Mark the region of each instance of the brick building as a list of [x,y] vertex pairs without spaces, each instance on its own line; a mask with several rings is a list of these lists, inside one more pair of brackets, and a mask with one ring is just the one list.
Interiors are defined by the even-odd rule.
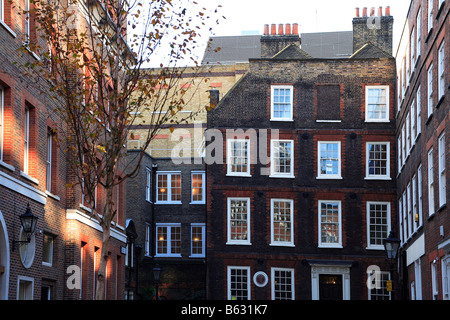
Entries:
[[[23,14],[34,7],[30,0],[0,1],[0,92],[0,300],[15,299],[93,299],[95,290],[94,277],[98,265],[102,236],[100,225],[90,217],[90,209],[83,204],[80,187],[66,188],[66,184],[77,182],[67,163],[66,146],[66,127],[55,111],[58,102],[49,96],[49,84],[46,80],[23,75],[23,65],[45,58],[30,49],[20,50],[25,40],[34,43],[41,41],[32,13]],[[119,211],[112,232],[112,240],[105,297],[109,299],[120,299],[123,295],[123,256],[121,248],[126,245],[125,225],[123,217],[123,209]],[[36,232],[31,237],[30,242],[19,247],[16,241],[24,241],[26,237],[20,224],[19,215],[25,213],[28,203],[33,214],[38,217]],[[80,276],[81,289],[73,289],[65,283],[70,275]],[[99,187],[97,196],[100,202],[103,196]],[[123,203],[123,195],[118,191],[118,197]],[[46,48],[48,44],[40,43],[41,47]],[[76,266],[81,272],[75,275]],[[86,6],[81,1],[78,6]]]
[[449,147],[449,76],[448,78],[450,48],[448,39],[450,38],[449,21],[450,1],[440,1],[412,0],[404,26],[403,34],[396,57],[397,63],[397,107],[396,113],[397,125],[396,133],[397,147],[397,192],[399,219],[399,237],[401,241],[400,275],[402,282],[402,292],[405,299],[450,300],[450,220],[448,207],[449,195],[448,181]]
[[[397,228],[395,140],[395,61],[392,55],[392,17],[389,12],[368,15],[366,9],[353,20],[355,43],[360,43],[349,58],[316,58],[302,49],[299,35],[291,25],[266,27],[261,40],[261,58],[251,59],[248,73],[221,100],[215,110],[208,114],[207,182],[207,299],[390,299],[391,295],[386,289],[386,281],[390,278],[389,267],[386,262],[383,243],[389,232]],[[377,288],[369,290],[366,282],[374,266],[379,268]],[[375,18],[382,26],[374,31],[368,22]],[[379,48],[376,44],[389,43]]]

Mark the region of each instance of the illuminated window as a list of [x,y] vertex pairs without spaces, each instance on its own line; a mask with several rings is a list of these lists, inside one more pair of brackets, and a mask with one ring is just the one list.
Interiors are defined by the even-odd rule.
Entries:
[[205,173],[203,172],[192,172],[191,177],[191,203],[201,203],[199,204],[205,203]]
[[162,172],[157,174],[157,203],[162,204],[181,204],[181,173],[172,172],[162,173]]
[[181,224],[157,224],[156,229],[156,256],[166,256],[181,257]]
[[202,224],[193,223],[192,225],[191,223],[191,257],[205,257],[205,226],[206,225]]

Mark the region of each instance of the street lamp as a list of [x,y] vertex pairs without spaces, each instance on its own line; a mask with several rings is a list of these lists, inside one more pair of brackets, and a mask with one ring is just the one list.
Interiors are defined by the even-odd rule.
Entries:
[[31,238],[34,233],[36,229],[38,217],[33,215],[29,204],[28,202],[27,208],[25,213],[19,216],[19,217],[23,231],[25,234],[26,240],[24,241],[19,241],[13,240],[13,249],[14,251],[15,244],[19,244],[19,246],[30,243],[31,242]]
[[387,289],[391,294],[391,299],[393,300],[394,299],[393,295],[392,284],[394,265],[395,262],[397,258],[399,246],[400,246],[400,239],[396,238],[395,236],[395,232],[391,229],[389,236],[385,239],[384,240],[384,244],[385,252],[387,256],[389,262],[391,279],[386,283]]
[[159,300],[159,292],[158,294],[159,288],[159,284],[161,272],[161,268],[160,268],[159,264],[155,264],[152,271],[153,271],[153,274],[156,287],[156,300]]
[[384,244],[385,250],[387,257],[390,261],[395,261],[397,258],[398,251],[400,244],[401,240],[395,237],[395,232],[391,229],[389,236],[384,240]]

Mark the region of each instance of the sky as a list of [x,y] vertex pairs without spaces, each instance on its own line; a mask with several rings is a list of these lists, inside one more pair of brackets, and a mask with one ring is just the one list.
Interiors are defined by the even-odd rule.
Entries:
[[[359,7],[362,15],[362,7],[370,8],[374,6],[377,13],[379,7],[383,7],[383,11],[389,5],[391,14],[394,18],[394,55],[399,42],[410,4],[411,0],[281,0],[191,0],[206,8],[206,13],[211,15],[210,24],[200,32],[201,37],[200,41],[206,43],[211,36],[233,36],[240,35],[244,32],[254,34],[263,34],[265,24],[276,24],[297,23],[299,27],[299,33],[346,31],[352,31],[352,19],[356,16],[355,8]],[[204,52],[204,48],[196,50],[200,61]],[[180,4],[189,0],[179,0]],[[212,33],[207,29],[212,26]],[[215,24],[217,19],[219,23]]]
[[355,15],[355,8],[359,6],[361,13],[363,7],[375,7],[377,13],[380,6],[384,8],[390,6],[391,14],[394,18],[394,47],[400,38],[411,0],[305,0],[195,0],[209,9],[221,5],[218,14],[220,18],[219,24],[213,26],[214,36],[226,36],[241,35],[243,31],[256,31],[258,35],[263,33],[264,24],[299,23],[299,33],[342,31],[352,31],[352,20]]

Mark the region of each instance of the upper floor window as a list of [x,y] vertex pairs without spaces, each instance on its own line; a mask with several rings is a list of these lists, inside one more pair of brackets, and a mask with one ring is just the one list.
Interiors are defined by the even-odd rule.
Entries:
[[446,154],[445,141],[445,137],[444,133],[439,137],[438,144],[438,155],[439,183],[439,205],[442,206],[446,203]]
[[385,179],[390,179],[390,142],[368,142],[366,145],[366,178]]
[[318,141],[318,151],[319,155],[318,160],[318,178],[335,179],[341,179],[341,142],[328,142]]
[[434,20],[433,13],[433,0],[428,0],[428,32],[430,32],[433,27],[433,18]]
[[428,69],[427,74],[427,99],[427,103],[428,117],[430,117],[432,115],[433,111],[433,65],[431,64]]
[[3,21],[4,21],[4,5],[3,1],[5,0],[0,0],[0,20]]
[[289,121],[293,120],[293,86],[271,86],[271,120],[282,121]]
[[30,140],[29,142],[30,134],[30,108],[26,106],[25,110],[24,121],[24,155],[23,172],[27,174],[28,174],[29,170],[29,158]]
[[31,19],[30,12],[30,0],[25,0],[25,31],[24,29],[25,38],[24,40],[25,44],[29,44],[30,40],[31,22],[30,17]]
[[172,203],[181,204],[181,173],[177,172],[168,172],[166,173],[162,172],[157,174],[157,203]]
[[205,172],[192,172],[191,177],[191,192],[192,190],[191,201],[193,203],[205,203]]
[[422,14],[421,9],[419,9],[416,18],[416,27],[417,31],[416,44],[416,52],[417,50],[416,61],[418,58],[421,54],[421,37],[422,29],[421,25],[422,21]]
[[191,224],[191,257],[204,257],[205,255],[205,224],[204,224],[195,223]]
[[390,230],[390,202],[367,202],[367,230],[368,248],[375,249],[383,250],[384,248],[383,242],[387,237]]
[[145,195],[146,193],[146,201],[152,202],[151,201],[151,184],[152,172],[150,168],[146,168],[146,190]]
[[293,206],[293,200],[285,199],[271,199],[271,245],[277,245],[292,246],[294,245],[293,234],[293,221],[294,217]]
[[389,121],[389,86],[366,86],[366,121],[369,122],[384,122]]
[[228,207],[228,229],[227,244],[250,244],[250,198],[228,198],[227,209]]
[[156,250],[156,256],[168,256],[181,257],[181,224],[157,224],[156,229],[156,239],[157,243]]
[[293,163],[294,165],[293,156],[293,140],[271,140],[271,177],[294,177]]
[[438,96],[440,100],[445,94],[445,41],[442,41],[442,42],[438,50]]
[[227,142],[227,175],[246,176],[250,176],[250,140],[240,140],[229,139]]
[[435,213],[434,208],[435,210],[434,203],[434,180],[433,171],[434,173],[433,166],[433,148],[431,148],[428,153],[428,193],[429,211],[429,215],[433,215]]
[[341,201],[325,201],[319,200],[319,247],[333,247],[342,248],[342,235],[341,214]]

